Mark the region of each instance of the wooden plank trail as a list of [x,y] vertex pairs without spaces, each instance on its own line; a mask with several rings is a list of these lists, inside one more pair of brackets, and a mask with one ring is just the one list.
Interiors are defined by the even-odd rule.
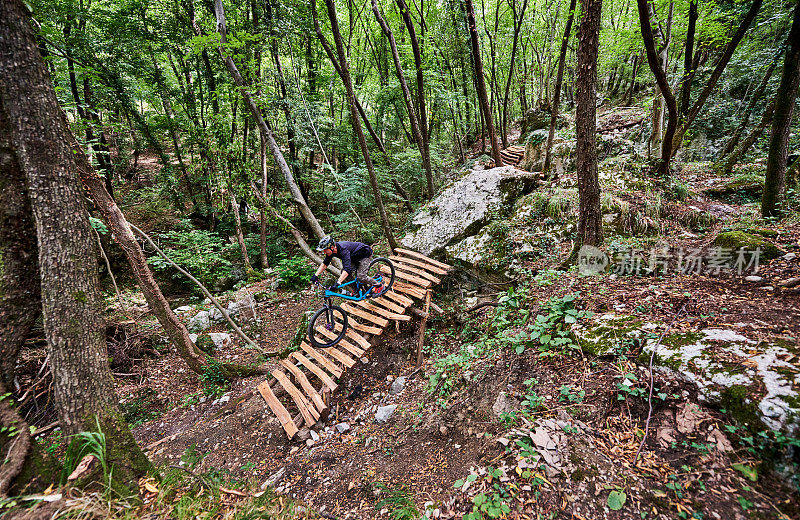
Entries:
[[[430,291],[453,267],[410,250],[397,248],[394,255],[389,256],[395,268],[395,281],[392,289],[381,297],[357,302],[347,301],[339,304],[348,314],[348,327],[344,338],[333,347],[317,349],[304,340],[300,345],[301,351],[294,352],[280,362],[278,367],[271,372],[271,377],[259,384],[257,389],[270,409],[277,417],[290,440],[304,424],[309,427],[329,412],[326,396],[337,389],[338,385],[334,380],[341,377],[347,369],[353,367],[359,359],[363,359],[372,345],[369,340],[378,336],[393,322],[410,321],[412,317],[407,313],[414,303],[413,298],[423,301],[430,298]],[[317,331],[321,336],[334,339],[342,328],[338,323],[334,332],[318,326]],[[288,407],[297,411],[293,418]],[[321,383],[316,390],[313,379]]]

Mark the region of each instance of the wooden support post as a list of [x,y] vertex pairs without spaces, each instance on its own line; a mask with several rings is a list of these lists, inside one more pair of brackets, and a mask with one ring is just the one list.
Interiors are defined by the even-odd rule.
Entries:
[[424,338],[431,302],[432,290],[428,289],[425,295],[425,302],[424,311],[425,315],[422,319],[420,325],[417,349],[416,366],[418,368],[422,366],[423,358],[423,353],[422,349],[424,342]]

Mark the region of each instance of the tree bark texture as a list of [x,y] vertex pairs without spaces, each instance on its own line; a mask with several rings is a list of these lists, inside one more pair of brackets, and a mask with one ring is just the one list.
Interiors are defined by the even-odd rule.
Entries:
[[99,285],[93,235],[90,225],[74,157],[73,140],[38,49],[22,3],[14,0],[0,4],[0,94],[10,130],[11,142],[25,176],[36,226],[43,314],[53,376],[55,400],[60,424],[65,434],[102,430],[106,437],[108,462],[115,465],[114,480],[120,483],[128,483],[151,468],[149,462],[137,445],[120,411],[108,362],[105,340],[105,324],[101,316]]
[[720,172],[731,172],[733,168],[749,150],[755,142],[762,134],[766,127],[772,123],[775,107],[775,99],[767,107],[762,115],[761,119],[757,125],[750,131],[746,137],[738,142],[732,152],[723,159],[719,168]]
[[602,0],[583,0],[583,9],[582,18],[578,33],[577,70],[575,87],[576,99],[576,146],[579,201],[578,240],[580,245],[588,245],[595,246],[601,244],[603,239],[596,147],[596,91],[598,44],[602,4]]
[[0,99],[0,263],[2,270],[0,274],[0,380],[8,390],[13,390],[17,358],[26,338],[41,310],[40,280],[38,270],[38,252],[35,225],[23,173],[10,140],[10,128],[4,115],[3,100]]
[[788,37],[786,55],[784,61],[781,80],[776,96],[769,151],[768,155],[764,189],[761,206],[762,216],[767,217],[778,216],[781,212],[780,203],[785,195],[786,169],[788,150],[788,144],[795,101],[800,83],[800,2],[795,7],[791,30]]

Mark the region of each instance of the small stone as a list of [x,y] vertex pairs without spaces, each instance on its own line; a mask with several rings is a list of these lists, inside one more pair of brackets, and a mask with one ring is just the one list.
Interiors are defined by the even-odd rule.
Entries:
[[376,422],[381,423],[386,423],[391,417],[397,408],[398,405],[389,405],[387,406],[383,406],[378,408],[375,414],[375,418]]
[[750,275],[750,276],[745,277],[745,281],[750,282],[757,283],[762,281],[763,279],[762,277],[754,275]]
[[389,375],[386,377],[386,381],[391,383],[394,379],[395,378],[391,375]]
[[347,422],[344,422],[337,424],[335,428],[340,433],[344,433],[350,430],[350,426]]
[[368,364],[369,362],[369,360],[365,357],[360,358],[360,360],[363,364]]
[[794,260],[797,256],[798,255],[794,252],[784,254],[782,258],[785,260],[790,261]]
[[761,289],[766,291],[770,292],[774,291],[774,287],[772,286],[763,286],[765,287],[761,287]]
[[393,395],[397,395],[403,391],[406,380],[405,376],[400,376],[392,383],[389,394]]
[[312,439],[310,438],[305,441],[308,448],[313,446],[315,441]]
[[311,439],[316,442],[317,441],[319,440],[319,436],[316,431],[312,430],[309,431]]
[[448,429],[446,426],[441,426],[439,429],[441,435],[447,435],[449,430]]
[[800,277],[794,277],[783,281],[779,283],[780,286],[786,288],[791,288],[800,285]]
[[220,396],[219,403],[221,404],[226,403],[230,401],[230,395],[228,394],[226,394],[221,397]]

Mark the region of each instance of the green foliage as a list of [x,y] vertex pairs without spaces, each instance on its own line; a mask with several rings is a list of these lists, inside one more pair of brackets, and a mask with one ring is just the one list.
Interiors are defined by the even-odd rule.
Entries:
[[154,419],[160,416],[163,410],[161,404],[158,400],[154,389],[148,387],[139,390],[133,398],[122,404],[123,411],[125,420],[134,427]]
[[296,289],[307,285],[310,276],[308,262],[304,257],[296,256],[294,257],[281,259],[275,267],[276,271],[278,272],[283,286],[292,289]]
[[614,490],[610,492],[610,493],[607,499],[607,504],[610,509],[616,511],[621,510],[624,506],[626,502],[626,494],[622,491]]
[[521,354],[526,348],[537,347],[540,352],[540,356],[553,356],[564,352],[569,349],[580,349],[579,345],[572,336],[570,326],[579,320],[591,316],[592,312],[576,309],[574,303],[579,294],[574,293],[559,297],[554,297],[543,304],[540,310],[541,314],[537,315],[533,323],[527,325],[528,331],[523,331],[518,334],[519,339],[515,347],[516,353]]
[[69,475],[73,472],[84,457],[91,455],[97,459],[102,471],[104,484],[106,493],[110,492],[112,488],[112,477],[113,465],[109,465],[107,456],[106,441],[106,437],[100,426],[99,420],[95,415],[95,419],[97,431],[86,431],[78,433],[72,436],[71,440],[66,452],[61,477],[61,482],[65,483]]
[[384,496],[375,506],[378,511],[384,508],[389,509],[389,516],[395,520],[413,520],[421,517],[421,514],[416,507],[413,500],[410,492],[402,486],[389,487],[382,483],[376,483],[375,486],[381,491]]
[[[179,230],[173,230],[160,235],[161,240],[169,245],[161,248],[171,260],[183,268],[205,285],[213,285],[217,279],[230,275],[233,266],[232,262],[223,257],[224,243],[216,234],[202,230],[192,228],[188,222],[184,221]],[[185,277],[160,256],[151,256],[147,261],[155,270],[169,273],[173,278],[184,283],[188,283]]]
[[206,361],[207,363],[199,377],[203,387],[203,391],[206,395],[215,396],[222,395],[228,388],[229,381],[224,368],[223,364],[214,358],[207,356]]
[[[500,469],[496,469],[492,467],[487,467],[485,478],[487,485],[487,491],[481,492],[472,497],[472,510],[464,516],[464,520],[475,520],[500,518],[511,512],[509,505],[513,499],[512,490],[507,486],[499,481],[503,473]],[[466,480],[468,482],[475,482],[478,477],[474,474],[470,474]],[[463,486],[465,481],[459,479],[455,482],[454,487],[459,488]]]

